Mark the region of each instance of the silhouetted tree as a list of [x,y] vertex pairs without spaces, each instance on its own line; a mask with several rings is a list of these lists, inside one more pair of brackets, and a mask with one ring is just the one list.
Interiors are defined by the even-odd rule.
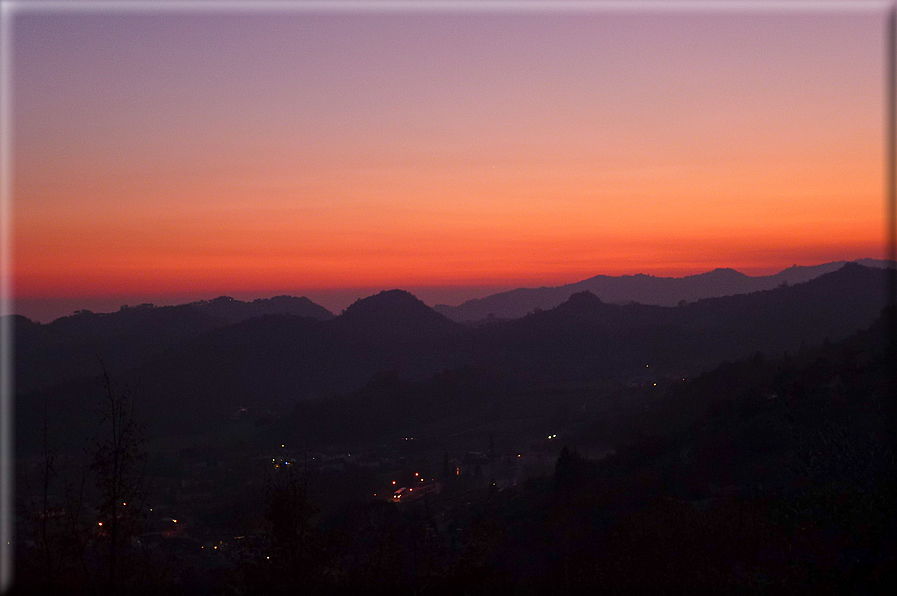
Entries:
[[31,524],[28,533],[34,542],[34,547],[17,564],[18,581],[25,591],[40,586],[47,593],[58,592],[71,587],[85,584],[88,576],[83,555],[88,539],[88,533],[82,523],[81,517],[86,471],[82,470],[79,486],[73,479],[77,474],[77,469],[71,466],[61,465],[57,452],[51,445],[48,417],[45,413],[41,431],[43,449],[36,480],[39,484],[33,491],[29,484],[23,484],[24,492],[31,494],[33,498],[24,501],[19,506],[30,514],[28,518]]
[[316,510],[308,496],[305,476],[294,468],[283,466],[271,476],[267,492],[265,516],[268,527],[269,548],[264,562],[268,570],[261,582],[267,592],[290,591],[300,586],[306,589],[319,584],[324,580],[325,567],[328,560],[324,543],[313,523]]
[[41,501],[38,508],[33,517],[37,523],[35,530],[35,536],[40,552],[40,563],[41,579],[45,589],[50,590],[54,588],[61,563],[60,558],[62,547],[60,543],[61,535],[57,530],[58,522],[58,517],[52,503],[52,491],[51,487],[58,476],[55,464],[57,457],[55,450],[51,449],[48,444],[48,426],[46,413],[42,427],[43,455],[40,474],[41,488]]
[[91,467],[100,496],[98,509],[103,525],[107,548],[108,583],[111,591],[117,590],[121,551],[126,544],[126,540],[137,533],[140,513],[144,498],[143,483],[147,458],[144,448],[142,429],[135,416],[135,402],[128,386],[116,391],[104,365],[101,383],[105,394],[101,400],[99,412],[101,418],[99,435],[94,439],[93,460]]

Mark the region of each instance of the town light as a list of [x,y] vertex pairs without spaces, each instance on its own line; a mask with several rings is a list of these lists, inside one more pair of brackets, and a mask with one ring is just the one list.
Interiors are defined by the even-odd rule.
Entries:
[[172,519],[173,524],[174,523],[177,523],[177,519]]
[[102,526],[103,524],[103,522],[98,522],[98,526]]

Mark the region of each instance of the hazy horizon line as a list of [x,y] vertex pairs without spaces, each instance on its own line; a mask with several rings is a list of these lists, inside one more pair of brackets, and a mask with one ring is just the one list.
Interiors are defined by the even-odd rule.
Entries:
[[174,306],[212,300],[224,296],[247,302],[268,299],[279,296],[305,297],[337,315],[356,301],[384,291],[399,289],[410,292],[430,307],[440,305],[457,306],[465,302],[516,289],[553,288],[574,284],[596,277],[628,277],[642,275],[658,278],[682,279],[722,269],[734,270],[748,277],[756,278],[773,276],[796,267],[812,268],[833,263],[843,263],[867,260],[884,262],[888,259],[868,257],[841,259],[810,264],[793,264],[788,267],[767,270],[772,273],[749,274],[732,267],[714,267],[683,275],[661,275],[650,273],[603,274],[599,273],[564,283],[545,285],[535,281],[528,285],[514,283],[439,285],[402,284],[332,288],[228,290],[202,290],[164,294],[154,293],[121,293],[86,296],[46,296],[15,298],[11,302],[12,312],[3,312],[2,315],[19,315],[44,325],[80,310],[87,310],[98,313],[111,313],[120,310],[122,306],[136,306],[142,304],[151,304],[157,307]]

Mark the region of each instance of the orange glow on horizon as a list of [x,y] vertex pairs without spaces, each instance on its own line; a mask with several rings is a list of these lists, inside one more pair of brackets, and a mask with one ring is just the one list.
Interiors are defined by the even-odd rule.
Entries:
[[602,275],[649,274],[676,278],[728,266],[749,275],[772,274],[790,266],[885,255],[883,63],[881,15],[611,15],[499,15],[470,17],[297,15],[221,20],[212,15],[160,19],[96,15],[77,19],[28,15],[15,36],[12,286],[16,299],[141,295],[285,293],[353,288],[554,286]]

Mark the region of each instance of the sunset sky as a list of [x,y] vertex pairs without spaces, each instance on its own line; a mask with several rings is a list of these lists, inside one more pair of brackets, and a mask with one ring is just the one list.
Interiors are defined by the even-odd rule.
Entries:
[[12,15],[12,253],[15,311],[45,322],[76,309],[139,302],[170,303],[225,294],[245,299],[283,294],[306,295],[337,312],[355,299],[382,289],[407,288],[429,303],[455,303],[503,288],[564,284],[601,274],[688,275],[726,266],[754,275],[842,259],[883,258],[885,241],[885,4],[768,10],[741,3],[742,10],[683,9],[564,9],[423,10],[413,1],[406,10],[360,9],[335,11],[165,10],[29,10],[27,1]]

